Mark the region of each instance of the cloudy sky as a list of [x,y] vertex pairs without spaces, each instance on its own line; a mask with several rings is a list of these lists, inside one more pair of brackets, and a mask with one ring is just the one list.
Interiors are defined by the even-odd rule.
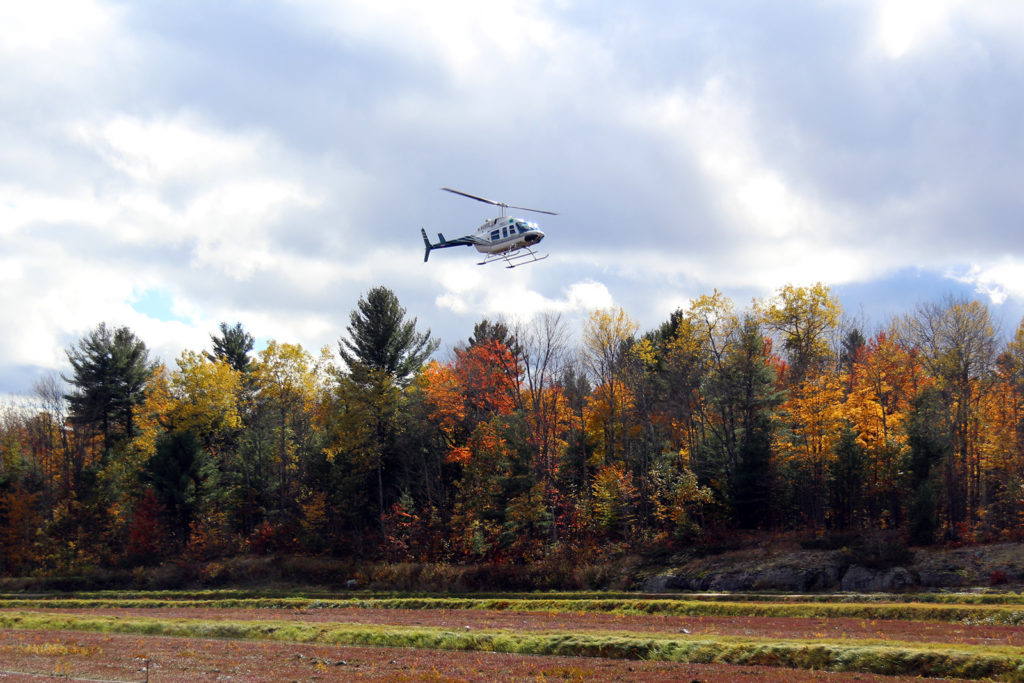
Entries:
[[[359,297],[376,284],[391,287],[409,313],[450,347],[465,340],[478,320],[557,310],[574,325],[596,307],[621,306],[646,330],[695,297],[719,289],[742,306],[787,284],[828,283],[851,315],[883,320],[949,294],[979,297],[1011,331],[1024,311],[1024,4],[1016,0],[838,0],[647,2],[560,0],[540,2],[269,0],[263,2],[38,0],[0,4],[0,392],[27,392],[39,376],[66,368],[65,349],[100,322],[128,326],[168,363],[183,349],[206,349],[219,321],[241,322],[261,341],[297,342],[312,350],[337,342]],[[495,214],[491,207],[441,191],[443,185],[519,205],[558,211],[558,217],[539,216],[549,260],[521,268],[478,267],[475,251],[463,248],[435,252],[425,265],[419,229],[458,237]]]

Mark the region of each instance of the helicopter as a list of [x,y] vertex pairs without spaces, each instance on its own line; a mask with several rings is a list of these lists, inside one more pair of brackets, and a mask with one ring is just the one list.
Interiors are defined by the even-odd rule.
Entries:
[[444,186],[442,190],[500,207],[500,217],[489,219],[477,228],[476,232],[453,239],[446,239],[442,233],[438,233],[439,242],[431,244],[424,228],[420,228],[425,247],[424,263],[428,261],[430,250],[458,246],[472,246],[487,256],[477,265],[483,265],[497,261],[505,261],[507,269],[545,259],[548,255],[538,255],[533,248],[545,236],[536,223],[521,218],[506,216],[506,209],[514,209],[557,216],[557,212],[510,205]]

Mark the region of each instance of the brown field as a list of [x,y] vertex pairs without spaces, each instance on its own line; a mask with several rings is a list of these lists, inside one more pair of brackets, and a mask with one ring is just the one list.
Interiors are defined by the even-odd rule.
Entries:
[[[747,665],[699,664],[420,649],[337,646],[257,641],[29,630],[0,630],[0,680],[97,679],[112,681],[192,681],[197,680],[270,681],[331,680],[436,681],[606,681],[623,680],[654,681],[883,681],[920,680],[858,673],[835,673]],[[332,608],[286,609],[162,607],[158,608],[32,609],[33,613],[235,621],[247,620],[436,627],[453,630],[492,630],[612,633],[616,632],[737,636],[779,639],[861,640],[1024,647],[1024,627],[888,620],[640,615],[473,610]]]
[[703,681],[712,682],[745,681],[789,682],[818,681],[904,682],[921,679],[850,673],[831,673],[767,667],[632,661],[611,659],[533,656],[492,653],[312,645],[269,642],[85,633],[64,631],[0,630],[0,681],[83,680],[174,682],[199,681],[319,681],[338,680],[471,682],[500,681]]

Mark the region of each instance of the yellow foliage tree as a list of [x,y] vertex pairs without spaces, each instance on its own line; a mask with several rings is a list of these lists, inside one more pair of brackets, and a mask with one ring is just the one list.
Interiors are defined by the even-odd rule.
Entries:
[[[278,470],[278,497],[280,508],[285,509],[294,498],[291,490],[299,464],[296,453],[311,437],[324,378],[322,363],[316,361],[301,345],[281,343],[272,340],[258,355],[250,374],[256,402],[267,417],[275,446],[273,460]],[[321,353],[321,361],[325,361],[325,354]]]
[[621,539],[627,539],[633,527],[637,494],[632,475],[619,463],[600,467],[596,473],[592,484],[593,506],[593,522],[599,532]]
[[798,383],[805,375],[830,355],[830,337],[838,327],[842,310],[837,298],[833,296],[827,286],[819,282],[809,287],[786,285],[779,289],[774,296],[754,304],[755,311],[760,314],[768,328],[777,332],[789,357],[793,383]]
[[598,386],[594,394],[601,394],[592,411],[593,418],[600,420],[603,447],[599,449],[606,460],[618,459],[622,440],[624,409],[627,404],[626,390],[622,377],[625,355],[628,345],[638,328],[638,324],[629,317],[622,308],[593,311],[584,326],[583,335],[583,355]]
[[848,391],[843,411],[866,455],[866,468],[864,480],[871,518],[881,527],[899,523],[900,513],[901,470],[908,451],[906,425],[917,391],[929,381],[923,370],[918,353],[899,342],[897,330],[880,333],[866,343],[850,364],[846,380]]
[[944,479],[944,507],[950,532],[955,534],[976,520],[981,498],[981,435],[984,430],[980,411],[982,398],[989,390],[995,380],[993,368],[996,355],[995,324],[986,305],[981,302],[949,297],[945,301],[920,306],[915,314],[904,317],[900,330],[902,337],[920,349],[922,362],[940,390],[949,418],[952,455],[943,463]]
[[982,432],[981,463],[984,474],[982,523],[984,536],[1018,541],[1024,539],[1024,319],[997,360],[996,381],[992,388],[982,396],[982,411],[985,428]]
[[781,407],[779,419],[782,423],[776,433],[775,452],[782,466],[789,471],[789,480],[797,487],[795,499],[808,524],[819,529],[825,522],[827,494],[826,487],[830,464],[844,424],[842,404],[843,388],[839,376],[833,372],[822,372],[804,379],[791,389],[789,397]]
[[233,433],[241,427],[240,394],[242,373],[224,361],[213,362],[203,355],[190,351],[184,351],[177,361],[177,369],[171,376],[171,387],[176,403],[169,418],[175,428],[194,432],[207,448],[214,451]]

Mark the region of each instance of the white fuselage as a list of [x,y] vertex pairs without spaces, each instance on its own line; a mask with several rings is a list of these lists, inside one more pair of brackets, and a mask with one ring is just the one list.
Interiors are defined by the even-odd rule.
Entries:
[[476,237],[483,241],[474,245],[479,252],[491,254],[497,254],[512,250],[535,245],[544,238],[544,234],[535,223],[519,218],[505,216],[488,220],[477,229]]

